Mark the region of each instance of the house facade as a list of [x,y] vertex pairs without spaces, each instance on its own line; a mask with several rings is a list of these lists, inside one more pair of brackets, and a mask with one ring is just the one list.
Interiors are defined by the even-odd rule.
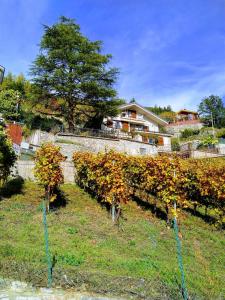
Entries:
[[200,119],[198,113],[190,110],[184,109],[182,109],[176,113],[176,116],[173,122],[172,122],[167,125],[166,124],[167,131],[176,135],[179,135],[183,130],[188,129],[193,129],[193,130],[197,129],[201,129],[203,126],[203,124]]
[[169,152],[171,149],[171,134],[168,134],[163,130],[168,123],[155,114],[136,103],[123,104],[119,109],[119,114],[115,117],[111,118],[109,117],[104,119],[103,122],[102,129],[107,130],[113,130],[117,133],[120,138],[124,138],[147,144],[151,144],[156,146],[160,149],[167,149]]

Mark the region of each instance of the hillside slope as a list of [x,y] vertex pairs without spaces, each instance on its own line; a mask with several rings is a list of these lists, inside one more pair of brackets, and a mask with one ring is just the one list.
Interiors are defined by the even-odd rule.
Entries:
[[[133,201],[125,206],[120,226],[113,226],[108,211],[97,202],[75,185],[64,185],[62,189],[67,203],[52,212],[48,217],[50,250],[56,261],[53,271],[54,286],[60,286],[110,295],[120,295],[127,299],[181,299],[180,286],[180,277],[176,254],[176,243],[173,230],[167,228],[164,221],[155,217],[148,208],[142,206]],[[41,198],[43,191],[39,186],[31,182],[20,182],[18,194],[15,181],[0,202],[0,277],[5,277],[28,281],[41,286],[46,285],[46,266],[41,207]],[[192,299],[223,299],[225,294],[223,288],[225,280],[224,271],[224,237],[223,233],[199,218],[186,213],[181,216],[180,227],[182,238],[182,251],[188,291]],[[13,194],[9,194],[13,186]]]

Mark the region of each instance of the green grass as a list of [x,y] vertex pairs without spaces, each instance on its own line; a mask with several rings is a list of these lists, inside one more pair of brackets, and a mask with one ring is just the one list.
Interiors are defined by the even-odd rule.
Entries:
[[[75,286],[82,290],[86,289],[100,293],[121,295],[128,299],[181,299],[180,288],[180,277],[176,254],[176,243],[173,230],[166,227],[165,221],[158,219],[148,210],[138,206],[136,202],[131,202],[124,206],[123,218],[121,219],[120,226],[113,226],[108,211],[96,201],[75,185],[63,185],[62,189],[67,199],[67,205],[56,210],[48,215],[49,241],[51,252],[57,259],[54,274],[60,271],[72,278]],[[13,271],[12,263],[25,266],[35,270],[46,270],[45,248],[43,242],[43,236],[42,213],[40,204],[43,191],[37,184],[26,181],[19,193],[15,193],[10,197],[9,193],[0,203],[0,276],[18,276],[18,278],[24,278],[19,269]],[[199,218],[187,213],[183,213],[180,219],[180,228],[182,235],[182,251],[188,291],[192,299],[224,299],[224,265],[225,257],[223,232],[217,231],[213,225],[209,225]],[[31,279],[35,284],[35,276]],[[21,272],[25,271],[21,267]]]

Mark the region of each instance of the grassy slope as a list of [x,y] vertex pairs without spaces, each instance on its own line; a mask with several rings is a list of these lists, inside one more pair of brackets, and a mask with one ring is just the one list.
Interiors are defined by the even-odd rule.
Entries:
[[[176,245],[173,230],[166,228],[165,222],[154,217],[151,212],[140,207],[134,202],[130,202],[124,209],[124,217],[121,221],[120,228],[113,226],[106,209],[101,207],[96,200],[90,197],[78,187],[74,185],[64,185],[62,188],[68,200],[68,204],[48,216],[50,243],[51,252],[57,256],[56,270],[61,268],[76,280],[75,286],[103,293],[121,294],[128,298],[161,299],[165,298],[180,299],[178,284],[180,280],[176,255]],[[0,263],[0,275],[6,276],[10,273],[9,269],[6,274],[7,265],[13,261],[20,263],[28,262],[31,268],[44,268],[45,255],[44,253],[43,238],[42,215],[40,207],[40,198],[43,191],[34,183],[26,181],[20,194],[16,194],[0,201]],[[194,299],[222,299],[224,280],[224,238],[223,233],[215,230],[211,225],[207,224],[199,218],[187,214],[182,216],[181,224],[183,255],[188,290]],[[18,269],[12,276],[20,275]]]

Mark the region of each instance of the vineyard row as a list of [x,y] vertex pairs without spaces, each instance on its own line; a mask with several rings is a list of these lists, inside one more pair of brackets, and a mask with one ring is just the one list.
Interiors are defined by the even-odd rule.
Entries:
[[112,152],[95,154],[80,152],[74,153],[73,159],[77,174],[76,178],[79,185],[93,194],[99,199],[104,202],[108,202],[111,206],[120,210],[121,204],[130,200],[137,190],[142,191],[154,197],[154,206],[158,205],[163,206],[168,217],[174,214],[173,207],[175,201],[180,209],[188,207],[195,210],[200,207],[210,208],[214,213],[220,223],[224,221],[225,205],[225,160],[211,160],[207,159],[199,160],[184,160],[176,157],[172,158],[164,156],[160,157],[136,157],[110,151]]

